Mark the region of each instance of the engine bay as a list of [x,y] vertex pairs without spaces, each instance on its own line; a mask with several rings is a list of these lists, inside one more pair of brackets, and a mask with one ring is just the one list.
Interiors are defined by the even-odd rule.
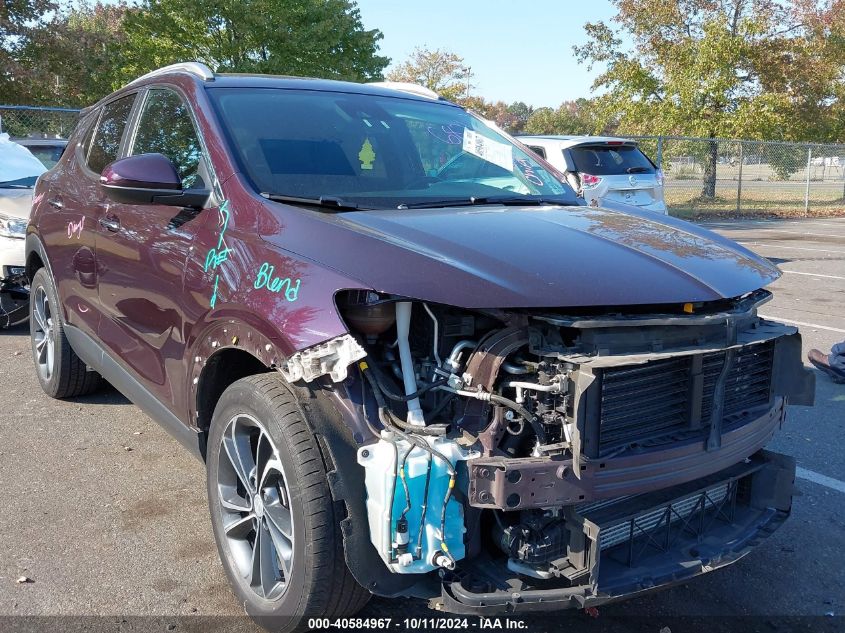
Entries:
[[595,587],[600,552],[599,527],[577,510],[591,503],[620,504],[647,493],[684,485],[732,466],[759,451],[783,419],[785,397],[800,401],[810,391],[800,367],[800,341],[794,328],[761,320],[755,309],[771,295],[763,290],[731,301],[615,311],[464,310],[365,291],[350,291],[338,295],[337,305],[363,355],[349,377],[373,436],[358,448],[357,462],[364,468],[371,541],[388,570],[398,574],[425,574],[436,571],[443,582],[473,583],[468,578],[485,578],[479,590],[497,590],[488,570],[499,569],[499,577],[542,588]]

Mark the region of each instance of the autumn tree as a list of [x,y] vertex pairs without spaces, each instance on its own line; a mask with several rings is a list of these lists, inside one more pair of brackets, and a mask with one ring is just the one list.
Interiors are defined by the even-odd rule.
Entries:
[[387,80],[415,83],[426,87],[436,92],[444,98],[455,101],[469,96],[469,91],[473,87],[470,83],[470,68],[464,63],[464,59],[455,53],[441,49],[431,50],[424,48],[416,48],[407,59],[389,70],[386,75]]
[[494,122],[497,126],[510,133],[516,133],[517,120],[511,112],[508,105],[502,101],[488,101],[482,97],[477,95],[458,97],[455,102],[467,109],[477,114],[490,121]]
[[[605,66],[592,87],[601,93],[596,100],[597,111],[605,122],[615,121],[625,134],[680,134],[714,139],[719,137],[765,139],[804,140],[812,133],[817,141],[825,129],[831,129],[830,105],[841,85],[838,76],[842,67],[842,8],[837,0],[612,0],[617,12],[611,23],[599,22],[586,24],[588,42],[574,48],[578,61]],[[718,147],[715,141],[708,143],[702,197],[714,198]]]
[[125,27],[127,42],[122,60],[125,78],[129,79],[149,70],[179,61],[194,60],[204,62],[217,71],[283,74],[363,81],[379,78],[390,60],[378,54],[378,42],[383,38],[381,31],[364,29],[357,3],[349,0],[175,0],[143,0],[136,11],[129,15]]

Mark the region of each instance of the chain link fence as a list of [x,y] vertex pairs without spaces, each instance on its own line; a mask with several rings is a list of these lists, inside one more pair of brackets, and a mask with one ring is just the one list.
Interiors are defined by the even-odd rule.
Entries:
[[832,213],[845,209],[845,145],[792,143],[663,136],[637,137],[643,150],[664,170],[664,197],[671,214],[687,218],[714,214],[809,215]]
[[76,124],[79,114],[79,110],[66,108],[31,106],[22,106],[0,105],[0,133],[7,133],[13,138],[67,138]]

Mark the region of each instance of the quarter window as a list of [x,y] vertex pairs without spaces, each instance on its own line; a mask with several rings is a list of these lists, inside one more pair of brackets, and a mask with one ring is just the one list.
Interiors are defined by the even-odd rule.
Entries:
[[131,155],[159,153],[167,157],[175,166],[184,186],[188,188],[201,187],[203,183],[199,171],[202,154],[202,147],[192,121],[189,108],[179,96],[170,90],[154,89],[148,92],[146,98],[133,145]]
[[95,172],[100,173],[109,164],[117,159],[119,153],[121,140],[131,111],[135,96],[132,94],[107,104],[103,108],[87,161],[89,168]]

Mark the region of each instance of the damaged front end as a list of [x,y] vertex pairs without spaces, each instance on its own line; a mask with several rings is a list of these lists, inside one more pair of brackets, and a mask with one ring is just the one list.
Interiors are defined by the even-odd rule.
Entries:
[[[356,342],[332,345],[333,358],[359,359],[344,383],[349,408],[362,418],[370,437],[358,436],[357,464],[363,468],[370,542],[388,571],[404,577],[403,594],[428,597],[434,607],[459,614],[589,606],[702,573],[737,560],[790,513],[794,465],[788,458],[761,450],[784,420],[787,403],[812,404],[814,376],[803,368],[798,330],[757,316],[757,307],[772,295],[761,290],[735,299],[709,303],[592,310],[466,310],[365,291],[340,292],[336,303]],[[365,586],[367,573],[351,565],[353,573]]]
[[0,278],[0,330],[25,322],[29,315],[29,283],[23,266],[4,266]]

